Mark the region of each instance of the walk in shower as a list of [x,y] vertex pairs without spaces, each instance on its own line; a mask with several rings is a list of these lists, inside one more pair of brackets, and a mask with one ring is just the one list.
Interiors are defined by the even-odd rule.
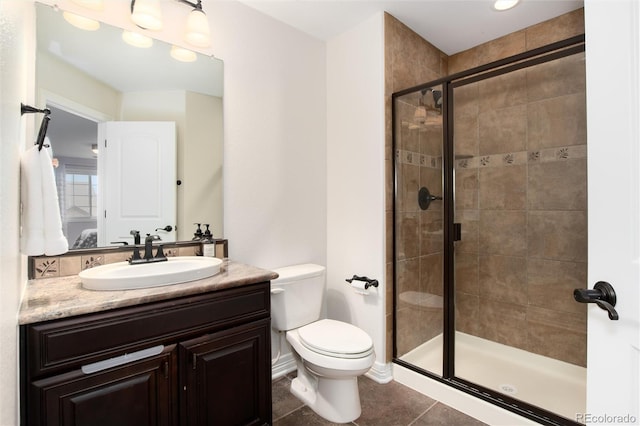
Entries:
[[586,307],[573,300],[573,289],[587,287],[587,172],[584,37],[576,37],[393,94],[393,131],[395,159],[394,236],[394,362],[545,424],[566,424],[586,409]]

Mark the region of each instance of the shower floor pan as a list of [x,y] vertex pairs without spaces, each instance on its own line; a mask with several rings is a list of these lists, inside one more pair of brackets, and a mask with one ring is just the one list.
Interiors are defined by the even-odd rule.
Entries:
[[[455,370],[458,377],[547,410],[570,419],[576,419],[576,413],[584,413],[586,409],[586,368],[529,352],[456,331],[456,351]],[[442,375],[443,335],[439,335],[403,356],[400,359],[430,372]]]

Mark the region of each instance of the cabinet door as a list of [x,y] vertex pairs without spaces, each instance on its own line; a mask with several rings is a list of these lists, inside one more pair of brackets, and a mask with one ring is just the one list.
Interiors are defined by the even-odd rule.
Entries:
[[80,370],[33,382],[30,391],[32,395],[28,416],[29,425],[102,426],[138,426],[173,425],[177,424],[177,417],[175,388],[177,360],[175,345],[170,345],[160,354],[121,366],[90,374],[85,374]]
[[269,318],[181,343],[179,348],[181,391],[181,424],[190,426],[219,425],[254,425],[271,424],[271,380]]

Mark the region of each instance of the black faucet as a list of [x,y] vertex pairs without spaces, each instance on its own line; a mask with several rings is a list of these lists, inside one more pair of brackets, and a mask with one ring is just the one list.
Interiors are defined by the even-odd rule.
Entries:
[[155,258],[153,254],[153,241],[162,239],[157,235],[151,235],[147,234],[146,239],[145,237],[144,255],[141,259],[139,249],[137,246],[134,249],[133,255],[129,262],[131,265],[138,264],[157,262],[166,261],[168,260],[164,254],[162,245],[159,245],[155,256]]
[[134,244],[136,245],[140,245],[141,242],[140,233],[138,230],[131,230],[130,233],[134,238]]

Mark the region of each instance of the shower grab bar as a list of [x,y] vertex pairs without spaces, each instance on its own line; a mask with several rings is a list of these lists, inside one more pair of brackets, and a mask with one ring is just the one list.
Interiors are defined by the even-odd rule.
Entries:
[[581,303],[595,303],[602,309],[607,311],[610,320],[618,320],[619,316],[617,312],[614,308],[616,304],[616,295],[612,286],[608,282],[600,281],[594,285],[594,289],[575,289],[573,293],[575,300]]
[[365,276],[361,276],[353,275],[353,277],[351,278],[347,278],[345,281],[349,283],[352,283],[352,281],[360,281],[365,282],[365,289],[367,289],[370,287],[378,287],[379,284],[377,279],[371,279]]

